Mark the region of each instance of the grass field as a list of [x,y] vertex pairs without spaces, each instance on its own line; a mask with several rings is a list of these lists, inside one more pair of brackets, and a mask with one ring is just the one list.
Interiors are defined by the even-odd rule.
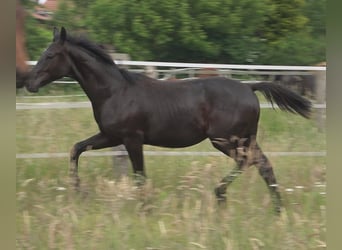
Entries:
[[[76,194],[68,185],[68,158],[30,159],[17,159],[17,209],[16,216],[17,236],[16,249],[151,249],[239,249],[243,250],[268,249],[326,249],[326,206],[325,185],[326,157],[303,157],[299,156],[269,157],[274,166],[284,204],[283,214],[279,217],[275,216],[266,186],[255,168],[250,168],[229,187],[227,194],[227,207],[223,208],[217,206],[213,190],[219,181],[234,165],[233,161],[223,156],[216,157],[171,156],[145,156],[148,179],[146,185],[141,188],[137,188],[130,177],[119,180],[114,179],[112,157],[81,157],[80,164],[81,192]],[[17,110],[17,153],[68,152],[74,143],[98,132],[90,109],[61,110]],[[307,120],[295,115],[267,109],[262,111],[258,139],[264,151],[326,151],[325,133],[318,130],[313,120]],[[209,142],[205,141],[201,144],[182,150],[191,151],[214,151]],[[166,150],[147,145],[146,150]],[[82,101],[86,98],[76,97],[67,101]],[[17,102],[28,102],[18,95]],[[47,100],[33,99],[34,102]]]

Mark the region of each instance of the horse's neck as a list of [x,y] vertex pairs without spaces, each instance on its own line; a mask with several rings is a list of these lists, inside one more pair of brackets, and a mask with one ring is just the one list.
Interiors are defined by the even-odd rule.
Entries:
[[83,55],[84,58],[77,56],[72,56],[78,60],[72,58],[72,68],[74,76],[81,86],[82,88],[89,98],[93,105],[99,105],[112,95],[115,90],[123,87],[125,81],[122,76],[118,68],[114,65],[110,65],[106,64],[96,61],[92,58],[85,58],[90,55]]

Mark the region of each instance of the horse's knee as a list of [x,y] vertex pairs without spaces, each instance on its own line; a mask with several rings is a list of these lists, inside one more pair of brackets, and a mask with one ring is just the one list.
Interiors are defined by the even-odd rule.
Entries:
[[73,160],[77,160],[80,154],[84,151],[85,151],[84,147],[79,141],[77,144],[76,142],[72,148],[71,147],[70,154],[70,159]]
[[258,169],[259,173],[262,177],[266,177],[271,176],[275,173],[273,173],[273,168],[268,166],[260,166]]
[[262,166],[258,168],[260,176],[265,180],[268,185],[275,184],[276,182],[276,180],[272,166]]
[[79,143],[77,143],[71,148],[70,153],[70,164],[69,169],[70,175],[72,178],[76,178],[77,176],[78,161],[79,157],[82,152],[82,150]]
[[215,194],[218,200],[219,199],[226,199],[226,185],[222,184],[218,186],[214,189]]
[[70,153],[70,160],[73,160],[75,158],[76,154],[76,144],[71,148]]

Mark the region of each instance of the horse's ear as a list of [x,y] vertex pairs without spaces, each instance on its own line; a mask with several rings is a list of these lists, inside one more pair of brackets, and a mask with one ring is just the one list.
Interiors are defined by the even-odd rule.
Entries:
[[56,26],[55,28],[54,26],[53,31],[53,42],[56,41],[59,36],[59,32]]
[[62,26],[60,33],[60,37],[59,41],[63,44],[65,42],[67,34],[66,31],[67,30],[63,27]]

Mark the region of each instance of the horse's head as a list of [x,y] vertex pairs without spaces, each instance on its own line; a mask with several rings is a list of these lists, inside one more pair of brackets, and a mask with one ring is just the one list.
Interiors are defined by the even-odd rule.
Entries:
[[46,50],[42,55],[37,63],[33,69],[32,68],[30,79],[25,87],[31,92],[38,92],[39,88],[53,81],[68,75],[70,74],[71,70],[70,60],[68,60],[68,56],[66,52],[66,48],[65,44],[67,37],[66,28],[62,27],[60,32],[58,32],[57,28],[54,28],[53,36],[53,40]]

